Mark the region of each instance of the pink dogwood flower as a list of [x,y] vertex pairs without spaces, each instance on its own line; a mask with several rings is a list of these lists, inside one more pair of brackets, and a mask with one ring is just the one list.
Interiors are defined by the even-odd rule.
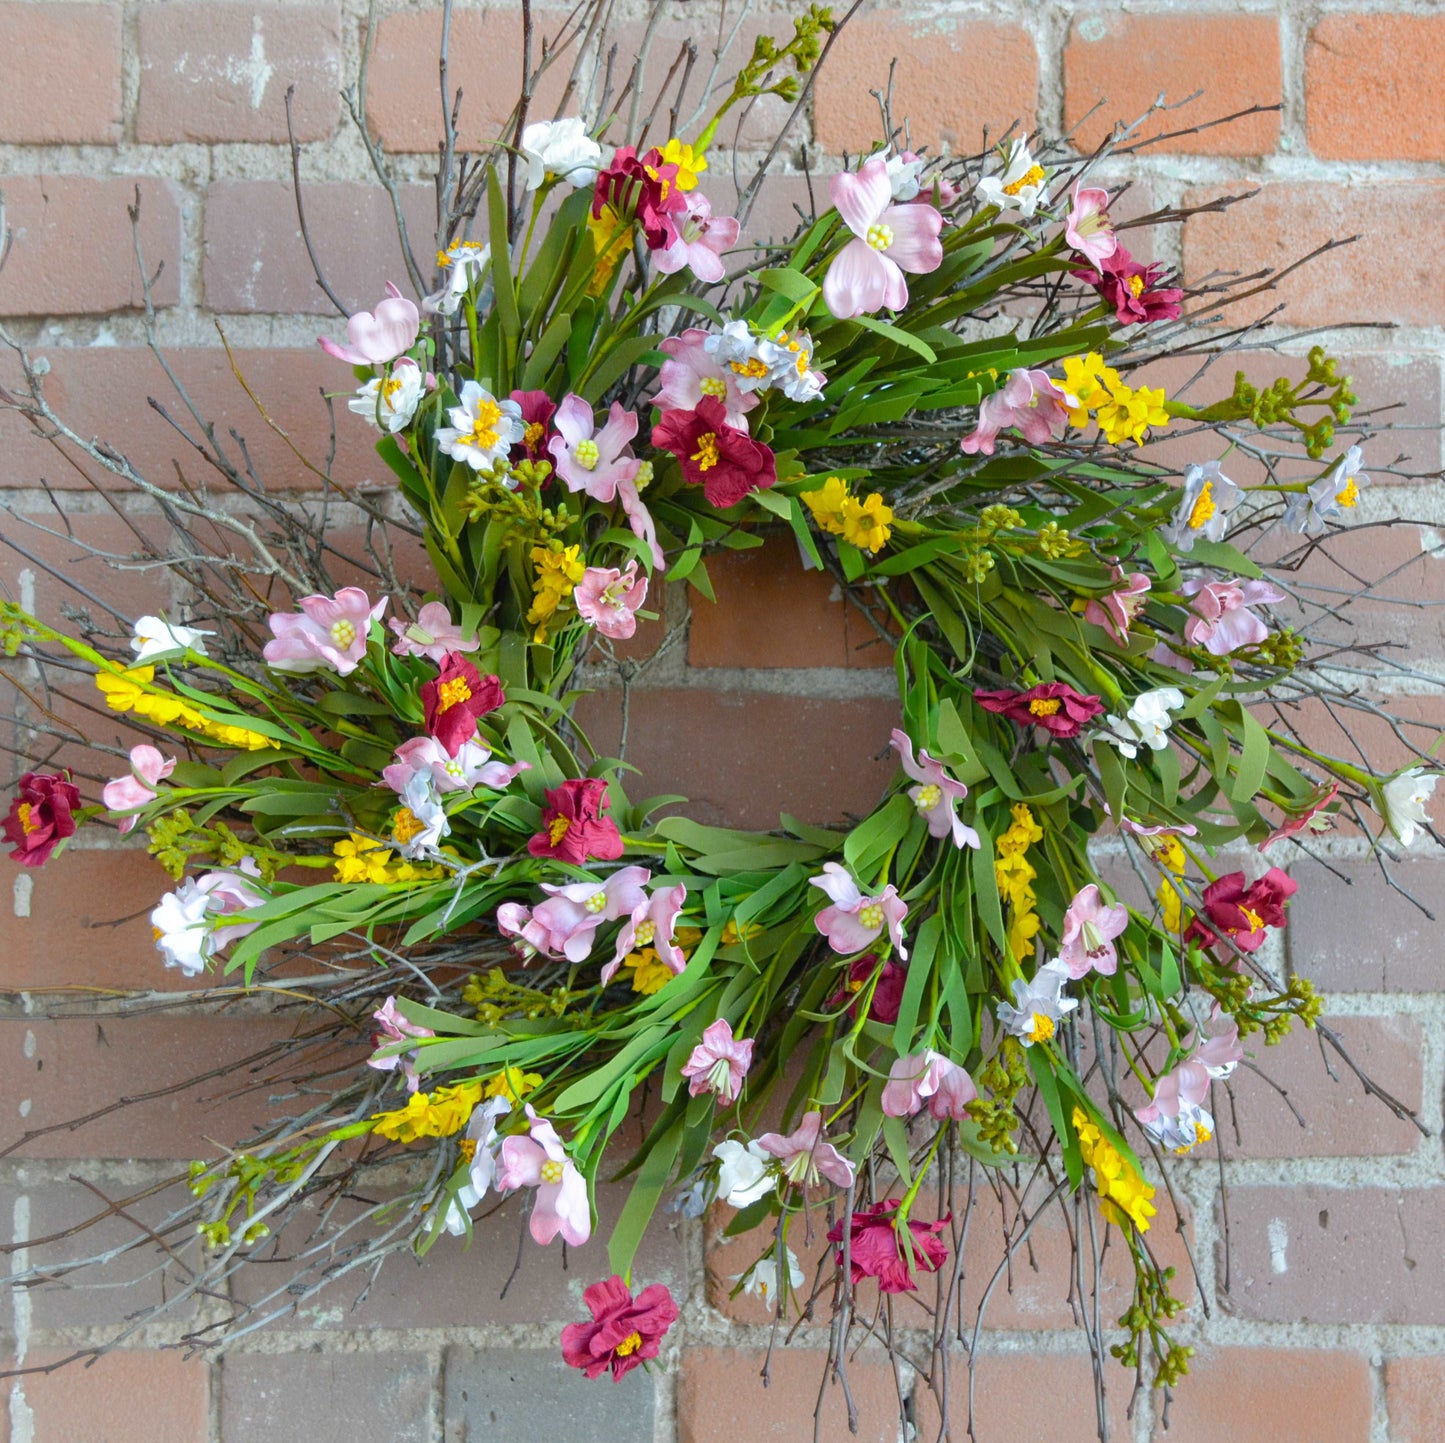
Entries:
[[440,665],[447,652],[475,652],[480,644],[476,634],[466,634],[460,626],[452,622],[448,607],[443,602],[428,602],[421,607],[416,622],[409,622],[400,617],[392,617],[387,624],[397,639],[391,648],[395,656],[424,656]]
[[1213,656],[1225,656],[1242,647],[1260,645],[1269,635],[1269,629],[1249,608],[1253,606],[1277,604],[1287,599],[1285,593],[1268,581],[1253,579],[1227,579],[1218,581],[1193,580],[1180,587],[1181,593],[1193,598],[1191,605],[1194,614],[1184,625],[1184,639],[1192,645],[1201,646]]
[[538,1244],[545,1245],[560,1233],[566,1243],[576,1247],[586,1243],[592,1232],[587,1183],[567,1153],[551,1122],[538,1116],[529,1104],[526,1109],[530,1127],[530,1137],[507,1136],[500,1148],[501,1169],[496,1183],[502,1191],[531,1186],[537,1190],[529,1223],[530,1234]]
[[1078,408],[1078,399],[1059,387],[1044,371],[1019,368],[1011,371],[1005,386],[982,399],[975,431],[960,440],[960,449],[967,454],[993,455],[998,434],[1008,428],[1017,429],[1029,443],[1040,446],[1062,433],[1071,410]]
[[688,267],[699,281],[710,283],[722,280],[726,272],[721,253],[737,241],[740,228],[737,218],[713,216],[710,201],[698,191],[685,195],[684,206],[669,216],[676,236],[668,244],[653,252],[653,261],[659,272],[669,275]]
[[386,284],[386,296],[376,307],[375,312],[358,311],[347,322],[349,345],[340,345],[326,337],[318,337],[318,343],[330,356],[353,365],[380,365],[395,359],[407,351],[416,342],[420,325],[418,308],[389,280]]
[[572,493],[585,491],[587,495],[600,502],[611,502],[616,498],[619,482],[635,480],[641,461],[626,450],[639,429],[636,413],[626,411],[619,402],[612,402],[607,421],[599,431],[596,427],[592,406],[579,396],[568,394],[560,404],[552,419],[556,432],[547,443],[558,475]]
[[891,883],[876,897],[865,897],[850,874],[838,863],[824,863],[823,875],[809,879],[812,884],[825,892],[833,904],[820,912],[815,919],[817,930],[827,937],[832,950],[844,955],[860,952],[878,937],[886,925],[890,939],[900,958],[906,960],[908,954],[903,942],[902,920],[909,910]]
[[1211,1081],[1228,1078],[1245,1055],[1239,1043],[1237,1025],[1210,1038],[1175,1068],[1157,1079],[1151,1103],[1135,1111],[1135,1117],[1157,1142],[1182,1154],[1201,1142],[1208,1141],[1213,1132],[1213,1119],[1203,1106],[1209,1095]]
[[532,909],[530,921],[520,934],[536,951],[576,963],[583,962],[590,953],[595,932],[601,926],[629,915],[646,903],[643,887],[650,877],[650,870],[638,865],[619,869],[601,882],[591,880],[565,884],[541,884],[548,897]]
[[365,655],[370,624],[380,618],[388,602],[385,596],[373,606],[364,590],[347,586],[331,597],[317,594],[301,598],[296,613],[274,613],[267,619],[274,638],[263,647],[263,659],[274,670],[299,674],[331,669],[341,676],[351,675]]
[[822,1140],[822,1114],[817,1110],[806,1113],[798,1128],[790,1134],[767,1133],[757,1138],[756,1143],[762,1151],[779,1160],[783,1177],[790,1183],[804,1187],[819,1185],[820,1178],[826,1178],[839,1188],[846,1189],[852,1185],[855,1175],[854,1166],[832,1144]]
[[1097,885],[1089,882],[1076,893],[1065,913],[1060,940],[1059,960],[1065,965],[1071,980],[1080,980],[1092,970],[1104,975],[1113,975],[1117,969],[1118,957],[1114,941],[1128,926],[1128,908],[1122,904],[1106,904]]
[[400,795],[414,776],[423,773],[429,775],[438,793],[471,791],[480,786],[499,791],[504,789],[522,772],[530,769],[530,763],[523,761],[508,764],[493,759],[490,749],[473,739],[466,740],[452,757],[438,739],[431,736],[410,738],[395,749],[396,761],[382,770],[382,782]]
[[[433,1030],[412,1023],[398,1010],[395,997],[389,996],[372,1015],[378,1029],[373,1034],[373,1046],[379,1049],[392,1044],[436,1035]],[[414,1093],[420,1084],[415,1068],[418,1049],[375,1055],[368,1059],[368,1066],[381,1071],[402,1070],[407,1090]]]
[[681,1069],[681,1075],[689,1079],[689,1094],[696,1097],[706,1092],[714,1093],[724,1106],[731,1106],[738,1098],[742,1083],[751,1065],[754,1039],[736,1039],[727,1018],[719,1018],[704,1031],[701,1040]]
[[[129,757],[131,768],[130,774],[107,782],[101,793],[103,803],[111,811],[128,811],[138,808],[155,799],[158,794],[158,783],[171,775],[177,763],[175,758],[166,758],[153,746],[142,744],[131,749]],[[137,818],[133,815],[121,819],[118,824],[119,831],[124,834],[134,828]]]
[[967,1118],[967,1104],[978,1096],[975,1084],[965,1069],[931,1049],[898,1058],[890,1070],[890,1077],[882,1092],[881,1105],[885,1116],[911,1117],[926,1106],[934,1119],[962,1121]]
[[624,572],[616,568],[587,567],[582,579],[574,588],[573,599],[580,616],[603,635],[613,639],[628,639],[634,635],[637,627],[636,612],[645,602],[649,584],[647,576],[637,577],[637,562],[633,559]]
[[889,744],[898,752],[903,772],[918,784],[908,790],[908,795],[925,821],[931,836],[940,839],[951,834],[955,846],[977,848],[981,845],[976,831],[963,823],[956,813],[956,804],[968,795],[967,786],[948,775],[942,765],[921,748],[915,762],[911,740],[902,729],[893,729]]
[[884,306],[896,311],[906,306],[909,296],[905,273],[922,274],[936,270],[942,262],[943,251],[939,236],[944,218],[932,204],[895,204],[885,159],[874,155],[855,173],[840,173],[831,178],[829,188],[831,201],[854,236],[831,262],[823,287],[824,300],[831,314],[842,319],[875,312]]
[[761,402],[758,392],[740,388],[737,374],[724,358],[709,350],[706,344],[711,333],[698,328],[689,328],[680,334],[661,340],[658,348],[670,358],[662,364],[659,373],[661,388],[652,403],[660,410],[694,410],[705,395],[723,403],[725,424],[743,432],[748,430],[746,414]]
[[614,958],[602,969],[601,981],[604,986],[609,982],[626,956],[637,949],[647,947],[654,949],[659,959],[676,975],[681,974],[686,965],[686,956],[673,941],[676,920],[686,900],[686,885],[680,883],[674,887],[657,890],[637,903],[618,934]]
[[1142,572],[1126,576],[1117,566],[1113,570],[1114,581],[1125,583],[1114,591],[1097,600],[1089,600],[1084,611],[1084,621],[1101,626],[1121,648],[1128,645],[1130,626],[1142,610],[1151,587],[1151,578]]
[[618,498],[633,534],[648,546],[655,569],[662,569],[665,565],[665,554],[657,539],[656,526],[647,507],[641,500],[635,480],[625,480],[618,483]]
[[1084,187],[1076,182],[1073,191],[1071,207],[1065,225],[1065,238],[1070,247],[1084,256],[1102,275],[1102,262],[1116,254],[1119,244],[1107,211],[1110,198],[1108,192],[1100,188]]

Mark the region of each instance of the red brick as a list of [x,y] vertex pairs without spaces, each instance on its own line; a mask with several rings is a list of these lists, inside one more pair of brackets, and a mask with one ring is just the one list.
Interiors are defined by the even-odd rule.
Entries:
[[5,182],[6,218],[15,242],[0,277],[0,316],[98,314],[141,306],[142,286],[135,258],[132,227],[127,211],[139,187],[141,206],[140,238],[148,272],[164,264],[151,296],[158,307],[174,306],[179,298],[180,210],[172,182],[152,177],[9,176]]
[[[1361,241],[1339,248],[1299,268],[1273,288],[1230,308],[1226,314],[1232,320],[1256,317],[1285,303],[1280,323],[1297,326],[1329,326],[1390,321],[1415,326],[1445,322],[1445,254],[1418,240],[1445,227],[1445,184],[1433,180],[1349,184],[1266,182],[1257,195],[1218,214],[1195,215],[1184,226],[1185,281],[1193,287],[1215,272],[1250,275],[1269,267],[1279,272],[1326,241],[1361,235]],[[1187,191],[1183,203],[1190,206],[1248,189],[1242,182]]]
[[[896,771],[886,740],[898,720],[898,704],[891,698],[827,699],[776,694],[679,688],[631,691],[626,755],[642,774],[625,778],[627,793],[635,801],[665,793],[688,796],[687,815],[706,823],[758,828],[776,827],[780,811],[808,822],[825,823],[869,812]],[[584,698],[577,709],[578,721],[604,756],[618,754],[621,708],[617,692],[598,692]]]
[[[814,1413],[827,1366],[826,1352],[780,1346],[772,1351],[769,1386],[765,1390],[761,1378],[766,1355],[763,1349],[690,1348],[683,1353],[678,1402],[678,1443],[727,1443],[744,1436],[752,1443],[790,1443],[814,1436]],[[900,1409],[893,1372],[880,1355],[850,1352],[846,1366],[848,1383],[858,1410],[858,1433],[850,1434],[841,1387],[830,1385],[824,1394],[821,1437],[858,1439],[860,1443],[894,1443],[899,1433]]]
[[[438,69],[442,14],[439,6],[387,14],[378,25],[369,77],[368,118],[372,131],[389,151],[435,152],[443,131]],[[484,11],[458,10],[453,14],[448,61],[449,109],[457,89],[462,90],[458,140],[471,149],[495,140],[515,105],[522,78],[522,17],[520,9],[490,8]],[[540,80],[531,107],[532,119],[550,119],[560,101],[575,57],[575,45],[563,52]],[[541,38],[557,36],[569,11],[564,8],[534,9],[533,65],[540,56]]]
[[135,137],[142,142],[286,141],[285,94],[294,85],[292,112],[296,138],[301,141],[325,140],[340,119],[340,15],[335,4],[249,3],[245,0],[194,1],[142,8],[138,18],[140,76]]
[[1435,1443],[1440,1435],[1440,1422],[1445,1416],[1445,1358],[1438,1355],[1390,1358],[1385,1365],[1385,1394],[1391,1443]]
[[1215,1443],[1222,1437],[1237,1443],[1278,1443],[1285,1438],[1318,1443],[1368,1443],[1371,1438],[1372,1394],[1369,1364],[1364,1357],[1350,1352],[1252,1347],[1200,1347],[1187,1376],[1176,1389],[1169,1409],[1168,1443]]
[[[214,183],[207,191],[203,277],[207,305],[219,312],[309,313],[328,316],[327,328],[340,336],[345,329],[315,278],[305,247],[290,185],[284,182],[233,180]],[[410,291],[390,199],[383,188],[372,183],[320,182],[306,185],[302,195],[309,231],[328,282],[348,308],[369,308],[382,298],[387,279]],[[434,196],[430,186],[408,185],[401,188],[412,248],[425,283],[429,283],[436,250]]]
[[[1090,13],[1075,19],[1064,56],[1065,124],[1080,151],[1093,151],[1111,132],[1116,121],[1131,123],[1143,116],[1161,93],[1174,105],[1202,88],[1204,94],[1187,106],[1153,116],[1136,135],[1145,138],[1198,125],[1261,104],[1279,104],[1282,80],[1279,29],[1276,17],[1218,13],[1132,15],[1115,11]],[[1151,146],[1150,151],[1220,155],[1265,155],[1276,149],[1280,115],[1272,111]]]
[[1229,1191],[1230,1291],[1223,1293],[1223,1258],[1219,1264],[1221,1306],[1238,1317],[1277,1322],[1440,1324],[1445,1321],[1445,1259],[1437,1244],[1445,1218],[1445,1188],[1340,1188],[1298,1184],[1290,1186],[1231,1186]]
[[[986,134],[999,136],[1016,120],[1024,133],[1033,128],[1038,84],[1037,56],[1032,38],[1021,26],[981,20],[957,21],[949,17],[923,19],[902,10],[881,9],[851,20],[839,35],[813,86],[815,139],[827,152],[866,152],[882,141],[880,112],[870,90],[886,91],[894,58],[891,114],[912,147],[948,148],[956,153],[973,154],[984,148]],[[987,86],[978,85],[979,76],[988,76]]]
[[[102,1443],[204,1443],[209,1436],[209,1369],[204,1361],[186,1360],[178,1351],[150,1352],[118,1350],[103,1355],[89,1365],[71,1364],[50,1373],[28,1373],[18,1382],[33,1419],[33,1439],[80,1443],[87,1439]],[[24,1366],[31,1368],[59,1362],[67,1353],[28,1353]],[[6,1390],[17,1386],[11,1379]]]
[[1438,14],[1336,14],[1324,16],[1310,33],[1306,47],[1306,122],[1309,145],[1316,155],[1332,159],[1387,159],[1434,161],[1445,159],[1445,117],[1436,101],[1439,73],[1445,65],[1445,17]]
[[[122,108],[121,71],[121,6],[112,4],[0,3],[0,142],[8,144],[112,143],[118,139]],[[82,80],[79,84],[58,83],[61,76]]]

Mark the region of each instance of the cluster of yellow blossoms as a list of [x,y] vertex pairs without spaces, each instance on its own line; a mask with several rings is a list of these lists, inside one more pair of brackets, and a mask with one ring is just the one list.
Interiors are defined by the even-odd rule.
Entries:
[[1157,1210],[1153,1205],[1154,1190],[1108,1140],[1082,1109],[1075,1106],[1073,1117],[1083,1159],[1093,1170],[1095,1187],[1100,1199],[1100,1209],[1104,1216],[1122,1227],[1126,1221],[1133,1223],[1140,1232],[1146,1232]]
[[1018,803],[1012,809],[1013,823],[995,842],[995,876],[1000,895],[1009,907],[1008,941],[1015,960],[1021,960],[1033,950],[1033,939],[1039,930],[1040,920],[1035,910],[1036,897],[1031,884],[1039,875],[1025,855],[1029,846],[1042,840],[1043,833],[1026,804]]
[[[1179,837],[1170,835],[1151,839],[1154,843],[1152,853],[1155,861],[1162,869],[1176,877],[1182,877],[1188,862]],[[1167,875],[1161,879],[1156,895],[1161,911],[1162,924],[1167,931],[1177,934],[1181,929],[1183,919],[1181,894]]]
[[580,545],[564,546],[555,540],[547,544],[534,546],[531,556],[535,569],[533,602],[525,620],[535,628],[534,640],[539,643],[546,642],[550,625],[559,607],[570,598],[576,585],[583,579],[586,567],[580,553]]
[[96,674],[96,686],[104,696],[110,709],[119,713],[132,713],[161,726],[173,726],[210,739],[223,746],[241,750],[256,750],[278,747],[277,742],[255,731],[213,719],[184,699],[172,693],[150,690],[155,674],[154,666],[141,666],[116,673],[101,671]]
[[486,1082],[475,1081],[437,1088],[430,1093],[419,1091],[410,1096],[405,1107],[394,1111],[372,1115],[373,1132],[402,1143],[409,1143],[422,1138],[452,1136],[466,1126],[474,1109],[483,1098],[505,1097],[514,1104],[542,1083],[541,1074],[524,1072],[518,1067],[508,1067]]
[[403,883],[434,879],[444,875],[445,869],[437,866],[419,866],[399,856],[385,843],[358,833],[351,833],[348,837],[334,843],[335,881],[343,883],[375,883],[380,884]]
[[825,532],[837,535],[861,550],[876,553],[889,541],[894,512],[885,504],[881,493],[873,492],[861,500],[852,495],[848,480],[832,475],[821,487],[801,494],[818,525]]
[[1131,388],[1123,383],[1117,371],[1106,365],[1101,354],[1093,352],[1083,356],[1067,358],[1062,362],[1065,374],[1061,386],[1080,403],[1069,415],[1070,423],[1079,428],[1087,426],[1091,412],[1107,440],[1115,445],[1127,440],[1142,444],[1149,427],[1166,428],[1171,419],[1165,404],[1167,399],[1163,389]]

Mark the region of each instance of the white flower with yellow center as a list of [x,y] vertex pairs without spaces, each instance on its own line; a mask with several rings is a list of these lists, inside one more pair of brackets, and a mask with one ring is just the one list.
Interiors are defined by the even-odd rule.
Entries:
[[464,239],[455,239],[444,250],[437,253],[437,268],[445,273],[446,278],[440,290],[423,298],[422,309],[430,313],[448,315],[455,314],[473,282],[479,279],[490,261],[490,248],[486,244]]
[[1342,457],[1304,491],[1293,496],[1286,509],[1283,522],[1288,529],[1311,536],[1319,536],[1325,532],[1329,523],[1345,521],[1354,513],[1358,503],[1360,491],[1370,483],[1370,478],[1361,469],[1363,457],[1360,446],[1351,446]]
[[407,357],[394,363],[388,376],[374,378],[361,387],[347,404],[349,410],[389,433],[395,433],[410,423],[425,392],[425,381],[420,367]]
[[1426,810],[1438,780],[1438,774],[1419,768],[1410,768],[1385,783],[1381,793],[1384,821],[1402,846],[1410,846],[1421,833],[1430,827],[1431,819]]
[[477,471],[490,470],[507,457],[513,445],[520,443],[525,431],[519,403],[511,400],[499,400],[473,380],[463,384],[459,406],[449,408],[448,415],[451,425],[437,429],[435,439],[442,451],[456,460],[463,461]]
[[556,176],[575,187],[590,187],[595,184],[603,153],[600,144],[587,134],[584,121],[576,116],[558,120],[537,122],[524,127],[520,148],[526,165],[525,190],[535,190],[542,185],[547,175]]
[[1033,159],[1026,138],[1012,142],[1004,168],[1001,173],[984,177],[978,182],[977,197],[982,204],[995,206],[1002,212],[1017,209],[1025,219],[1032,218],[1047,198],[1048,172]]
[[201,656],[208,655],[202,638],[216,633],[169,623],[157,616],[147,615],[141,617],[135,622],[130,647],[136,654],[136,664],[144,664],[161,657],[168,657],[189,650]]
[[996,1009],[999,1022],[1009,1034],[1019,1039],[1025,1047],[1052,1040],[1064,1016],[1078,1006],[1077,1000],[1064,997],[1063,990],[1069,980],[1068,968],[1056,958],[1042,965],[1030,983],[1018,978],[1012,984],[1014,1004],[999,1002]]

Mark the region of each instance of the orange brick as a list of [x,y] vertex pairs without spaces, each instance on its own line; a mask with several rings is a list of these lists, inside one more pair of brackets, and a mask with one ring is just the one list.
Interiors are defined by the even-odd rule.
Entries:
[[1445,160],[1445,114],[1438,103],[1438,78],[1445,65],[1445,16],[1438,14],[1341,13],[1324,16],[1310,33],[1306,49],[1306,120],[1308,143],[1315,154],[1329,159],[1390,159],[1432,161]]
[[1390,1358],[1385,1367],[1385,1392],[1391,1443],[1435,1443],[1439,1437],[1441,1421],[1445,1416],[1445,1358],[1438,1355]]
[[[9,144],[114,143],[119,137],[122,106],[121,73],[121,7],[110,4],[0,3],[0,141]],[[61,76],[83,79],[81,84],[56,83]]]
[[924,18],[898,10],[885,8],[853,19],[839,35],[814,84],[814,136],[826,152],[866,152],[882,141],[880,112],[870,90],[886,91],[894,59],[891,113],[895,126],[901,126],[912,147],[948,148],[957,153],[974,154],[984,147],[986,131],[996,137],[1017,120],[1024,131],[1033,129],[1038,83],[1037,56],[1032,38],[1021,26],[981,20],[957,21],[950,17]]
[[[1278,22],[1274,16],[1205,13],[1132,15],[1117,10],[1089,13],[1075,19],[1064,56],[1065,128],[1079,127],[1073,141],[1081,151],[1091,151],[1110,134],[1115,121],[1133,122],[1145,114],[1161,92],[1174,104],[1200,89],[1205,93],[1187,107],[1152,117],[1139,133],[1141,138],[1181,129],[1243,110],[1254,104],[1278,104],[1282,80]],[[1151,149],[1183,153],[1223,155],[1264,155],[1276,149],[1280,116],[1275,112],[1253,116],[1194,135],[1180,136]]]
[[[33,1439],[71,1443],[103,1439],[105,1443],[203,1443],[209,1435],[210,1370],[204,1361],[186,1361],[178,1351],[154,1352],[119,1350],[105,1354],[89,1365],[71,1364],[50,1373],[28,1372],[18,1383],[33,1419]],[[25,1367],[33,1368],[59,1362],[65,1353],[31,1353],[25,1359]],[[14,1380],[7,1380],[7,1391],[17,1386]]]

